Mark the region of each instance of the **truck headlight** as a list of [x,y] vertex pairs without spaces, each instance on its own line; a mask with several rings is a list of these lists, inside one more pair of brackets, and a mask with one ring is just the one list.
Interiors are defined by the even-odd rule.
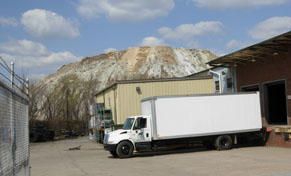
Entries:
[[107,141],[107,144],[113,144],[115,142],[113,141]]

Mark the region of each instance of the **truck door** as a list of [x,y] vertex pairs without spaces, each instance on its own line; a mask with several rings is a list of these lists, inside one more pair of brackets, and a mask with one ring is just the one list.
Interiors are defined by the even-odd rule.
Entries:
[[131,137],[134,142],[150,142],[151,140],[150,120],[148,117],[138,117],[136,120],[131,133]]

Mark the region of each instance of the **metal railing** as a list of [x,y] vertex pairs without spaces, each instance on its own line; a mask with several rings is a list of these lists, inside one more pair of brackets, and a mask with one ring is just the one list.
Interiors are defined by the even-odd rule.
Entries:
[[28,112],[29,114],[28,85],[28,81],[22,78],[14,72],[14,65],[12,62],[11,69],[0,55],[0,176],[30,176],[29,153],[29,125],[28,121],[29,117]]

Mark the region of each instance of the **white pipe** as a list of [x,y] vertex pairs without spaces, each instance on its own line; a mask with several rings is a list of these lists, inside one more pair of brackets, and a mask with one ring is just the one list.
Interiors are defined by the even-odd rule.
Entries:
[[217,72],[215,72],[211,70],[209,70],[211,74],[212,73],[218,75],[219,83],[219,90],[220,92],[218,93],[222,93],[222,87],[221,74]]

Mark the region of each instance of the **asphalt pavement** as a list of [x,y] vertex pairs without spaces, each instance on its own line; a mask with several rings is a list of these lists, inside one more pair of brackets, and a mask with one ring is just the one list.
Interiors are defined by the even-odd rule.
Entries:
[[[146,176],[169,176],[173,175],[178,176],[189,176],[193,175],[204,176],[212,175],[219,176],[221,175],[226,176],[230,175],[241,176],[291,176],[291,148],[284,148],[257,146],[236,148],[226,151],[208,150],[200,147],[196,147],[192,149],[184,149],[169,151],[139,154],[134,154],[134,158],[125,159],[113,158],[108,151],[105,151],[102,144],[90,141],[87,136],[79,138],[48,142],[31,143],[30,147],[31,151],[30,156],[31,176],[116,176]],[[69,150],[70,148],[76,150]]]

